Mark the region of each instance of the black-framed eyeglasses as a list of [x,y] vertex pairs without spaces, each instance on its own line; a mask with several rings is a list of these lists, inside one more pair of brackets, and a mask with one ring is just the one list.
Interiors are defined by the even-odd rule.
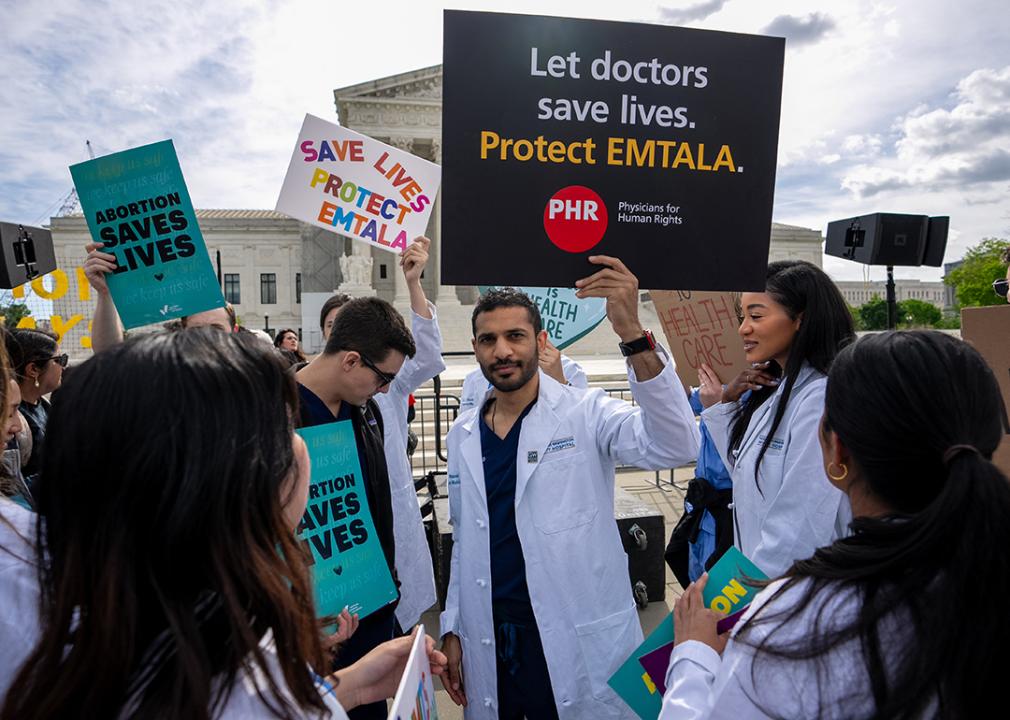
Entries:
[[388,374],[381,370],[369,359],[364,355],[359,352],[359,355],[363,364],[375,373],[380,380],[381,381],[378,387],[381,388],[391,384],[395,379],[395,374]]
[[54,361],[59,365],[64,368],[68,367],[69,359],[69,355],[66,353],[64,353],[59,355],[53,356],[47,359]]
[[1002,279],[998,279],[994,281],[992,286],[994,291],[998,296],[1007,297],[1010,286],[1010,280],[1004,278]]

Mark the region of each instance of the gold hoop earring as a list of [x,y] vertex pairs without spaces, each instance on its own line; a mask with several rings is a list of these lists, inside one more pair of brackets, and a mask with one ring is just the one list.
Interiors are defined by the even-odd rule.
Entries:
[[841,474],[837,476],[832,473],[831,468],[835,464],[830,462],[827,469],[827,473],[830,478],[835,481],[839,481],[843,480],[847,477],[848,471],[847,465],[844,463],[839,463],[841,470]]

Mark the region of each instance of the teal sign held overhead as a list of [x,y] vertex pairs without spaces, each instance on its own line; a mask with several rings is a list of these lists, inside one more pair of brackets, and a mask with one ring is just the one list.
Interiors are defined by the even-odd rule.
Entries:
[[[570,288],[518,287],[517,289],[529,295],[540,311],[543,324],[543,329],[547,331],[550,342],[560,349],[568,347],[589,333],[606,318],[606,300],[602,298],[594,298],[580,299],[576,297],[575,290]],[[497,286],[480,286],[479,290],[482,295]]]
[[352,613],[364,617],[396,600],[398,596],[372,518],[361,472],[352,422],[347,420],[298,430],[308,447],[311,463],[311,472],[308,503],[298,530],[298,538],[309,550],[315,591],[316,609],[319,616],[338,615],[345,606]]
[[87,161],[69,167],[92,238],[105,246],[101,250],[115,256],[117,268],[105,278],[121,319],[127,329],[188,315],[226,305],[224,300],[199,227],[172,141],[167,140]]

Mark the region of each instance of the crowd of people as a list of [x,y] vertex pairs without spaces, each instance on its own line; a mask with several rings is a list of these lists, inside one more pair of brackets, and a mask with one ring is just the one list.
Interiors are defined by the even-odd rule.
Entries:
[[[478,370],[464,381],[460,414],[447,434],[447,485],[453,538],[448,589],[436,639],[425,639],[432,670],[469,719],[635,718],[607,681],[643,640],[613,509],[616,465],[663,470],[698,462],[667,557],[686,590],[675,606],[675,645],[666,676],[661,718],[756,717],[963,717],[984,713],[1000,677],[998,658],[1010,635],[999,603],[1010,587],[1010,483],[991,461],[1008,422],[996,379],[979,354],[964,342],[930,330],[884,333],[855,340],[851,316],[832,280],[809,262],[769,264],[764,291],[742,293],[740,334],[750,367],[734,379],[702,367],[699,388],[684,390],[669,354],[640,320],[638,279],[617,257],[590,256],[596,271],[576,283],[578,297],[604,298],[635,403],[589,388],[583,368],[549,344],[536,303],[514,288],[491,290],[477,301],[470,320]],[[169,330],[125,338],[105,279],[116,259],[90,244],[84,271],[98,298],[92,333],[95,355],[63,376],[68,358],[50,332],[8,331],[0,358],[0,423],[7,441],[0,490],[0,719],[65,717],[280,718],[385,718],[422,613],[436,603],[435,582],[407,454],[409,397],[444,368],[437,312],[420,285],[430,243],[419,237],[399,258],[411,301],[408,319],[383,300],[333,295],[319,314],[326,347],[311,360],[302,355],[296,330],[282,329],[271,342],[239,327],[229,306],[183,318]],[[317,617],[308,561],[295,533],[308,501],[310,456],[296,429],[347,420],[352,425],[365,495],[398,600],[366,616]],[[733,544],[772,578],[731,632],[718,632],[719,615],[701,602],[709,567]]]

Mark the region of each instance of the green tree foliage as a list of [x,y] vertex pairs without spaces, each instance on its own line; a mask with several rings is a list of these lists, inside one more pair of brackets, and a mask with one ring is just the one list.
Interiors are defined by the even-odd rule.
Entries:
[[1001,255],[1010,244],[1006,239],[996,238],[985,238],[977,245],[969,249],[965,254],[962,265],[950,272],[944,279],[945,283],[955,288],[958,306],[965,307],[996,305],[1006,303],[1005,299],[998,296],[992,290],[992,281],[1006,276],[1007,268],[1006,263],[1002,261]]
[[15,328],[22,318],[32,315],[27,305],[20,303],[11,303],[9,304],[0,306],[0,315],[3,319],[4,324],[10,329]]
[[854,330],[859,331],[864,330],[862,318],[860,314],[859,308],[848,305],[848,309],[853,320]]
[[887,304],[885,300],[880,297],[875,295],[872,299],[858,308],[858,314],[860,318],[861,329],[870,331],[875,330],[883,330],[887,329]]
[[[942,312],[932,304],[918,299],[909,299],[897,303],[897,324],[898,328],[909,327],[945,327]],[[887,302],[879,296],[874,296],[871,300],[854,310],[854,317],[857,321],[857,329],[872,331],[887,329]]]
[[898,303],[899,325],[910,327],[937,327],[942,319],[942,311],[932,304],[918,299],[908,299]]

